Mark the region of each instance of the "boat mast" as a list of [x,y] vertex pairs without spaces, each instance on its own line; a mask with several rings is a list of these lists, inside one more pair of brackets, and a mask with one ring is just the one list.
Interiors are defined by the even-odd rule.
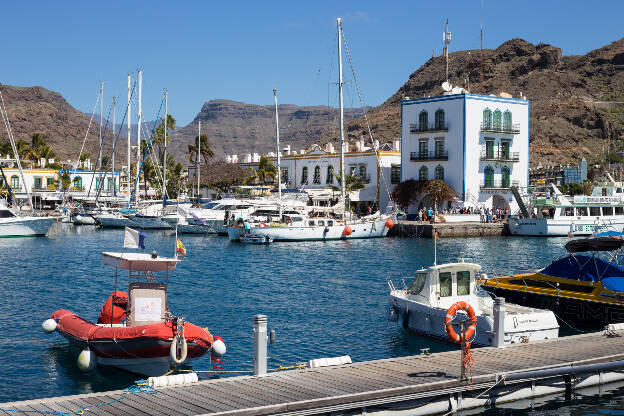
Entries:
[[112,164],[111,173],[113,188],[113,196],[116,197],[115,178],[114,172],[115,170],[115,151],[114,147],[115,141],[115,131],[116,127],[115,123],[116,119],[116,98],[117,97],[113,96],[112,101],[112,127],[113,125],[112,133],[113,141],[112,160]]
[[165,106],[164,129],[164,141],[163,164],[163,183],[162,192],[163,202],[163,206],[165,206],[166,190],[166,168],[167,160],[166,156],[167,142],[167,120],[168,114],[167,116],[168,111],[167,107],[168,101],[168,90],[165,90]]
[[103,184],[102,179],[102,139],[103,117],[103,104],[104,98],[103,94],[104,88],[104,82],[101,82],[101,86],[100,93],[101,97],[100,104],[100,117],[99,138],[99,142],[98,165],[98,175],[99,183],[100,184],[96,183],[96,203]]
[[[138,81],[139,85],[138,94],[138,113],[137,117],[138,122],[137,131],[137,189],[141,188],[138,183],[140,179],[141,153],[141,134],[142,112],[142,75],[142,70],[139,70],[138,75]],[[138,205],[140,192],[136,192],[135,200]]]
[[279,127],[278,112],[277,89],[274,87],[273,91],[275,99],[275,109],[276,131],[276,145],[277,153],[278,187],[279,213],[280,222],[282,218],[283,209],[282,205],[281,184],[281,170],[280,159],[281,161],[279,138]]
[[198,120],[198,143],[197,156],[196,163],[197,185],[197,202],[199,205],[200,195],[200,183],[201,153],[201,120]]
[[340,167],[341,195],[343,206],[343,220],[345,217],[347,208],[346,205],[345,184],[344,161],[344,120],[343,97],[343,77],[342,60],[341,37],[342,28],[341,23],[341,18],[337,18],[338,36],[338,47],[339,79],[338,83],[339,91],[340,123]]
[[131,194],[130,190],[131,172],[131,76],[132,75],[128,74],[127,81],[127,93],[128,97],[127,104],[127,186],[128,202],[130,203]]

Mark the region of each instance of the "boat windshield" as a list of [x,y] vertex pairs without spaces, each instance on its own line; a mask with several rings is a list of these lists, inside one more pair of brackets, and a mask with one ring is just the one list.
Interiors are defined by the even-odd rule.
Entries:
[[413,294],[420,294],[420,293],[424,287],[425,283],[426,283],[427,275],[426,273],[417,273],[409,289],[408,288],[408,293]]
[[10,211],[11,210],[6,209],[0,209],[0,218],[11,218],[16,216]]

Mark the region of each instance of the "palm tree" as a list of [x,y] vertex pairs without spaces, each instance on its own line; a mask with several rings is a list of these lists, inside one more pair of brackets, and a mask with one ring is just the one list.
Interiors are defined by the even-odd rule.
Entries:
[[37,132],[31,135],[31,147],[36,150],[38,150],[47,144],[46,143],[45,136],[41,133]]
[[10,155],[13,151],[10,142],[0,142],[0,155]]
[[[158,145],[158,149],[159,159],[162,159],[163,154],[162,147],[166,147],[165,139],[164,135],[165,121],[164,119],[160,119],[160,123],[155,130],[153,136],[153,142]],[[176,120],[171,114],[167,114],[167,141],[169,141],[171,136],[172,132],[176,130]]]
[[277,174],[277,168],[273,164],[269,162],[268,158],[264,156],[261,156],[258,166],[254,171],[255,175],[259,180],[261,184],[265,184],[268,178],[275,179]]
[[[188,154],[189,162],[193,164],[197,164],[198,150],[200,148],[201,157],[203,157],[205,165],[210,158],[214,157],[214,152],[211,147],[208,137],[204,134],[201,134],[201,136],[196,136],[193,144],[188,144]],[[199,145],[201,139],[201,147]],[[201,165],[201,159],[200,162]]]
[[[359,177],[358,177],[353,174],[348,174],[350,175],[345,175],[345,186],[344,186],[346,198],[345,205],[345,210],[350,204],[350,199],[349,197],[350,193],[360,190],[365,188],[365,186],[362,182]],[[341,184],[341,174],[333,174],[336,178],[339,185]],[[337,191],[341,189],[338,187],[332,186],[332,191]]]
[[46,159],[46,161],[55,157],[55,153],[52,148],[52,147],[46,144],[45,144],[43,145],[42,145],[39,152],[40,157]]
[[81,166],[84,167],[84,164],[86,160],[90,158],[90,153],[88,152],[84,152],[86,153],[82,153],[79,158]]

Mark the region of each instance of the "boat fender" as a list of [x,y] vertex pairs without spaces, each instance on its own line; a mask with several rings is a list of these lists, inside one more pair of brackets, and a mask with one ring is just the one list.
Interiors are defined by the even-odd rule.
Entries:
[[50,318],[50,319],[45,320],[42,324],[42,328],[46,333],[50,333],[54,332],[57,326],[57,323],[55,319]]
[[219,357],[222,357],[226,352],[226,346],[222,338],[218,336],[214,336],[214,340],[212,346],[212,350],[213,354]]
[[262,228],[266,227],[266,224],[264,222],[260,222],[262,223],[259,223],[259,227]]
[[394,222],[389,218],[388,218],[385,223],[385,226],[389,229],[393,228],[394,224]]
[[[172,340],[170,348],[170,357],[173,362],[177,364],[181,364],[186,360],[187,356],[187,342],[184,336],[179,337],[175,336]],[[178,359],[177,352],[178,346],[178,342],[182,343],[181,344],[181,355]]]
[[388,321],[393,322],[397,322],[399,318],[399,314],[396,308],[396,307],[393,306],[389,308],[388,315]]
[[470,324],[463,334],[463,340],[469,340],[473,336],[476,330],[477,321],[475,313],[471,305],[464,301],[456,301],[447,311],[445,322],[446,334],[453,342],[460,343],[462,339],[454,330],[452,326],[452,322],[458,310],[464,310],[468,315]]
[[348,236],[350,236],[353,232],[353,231],[347,224],[343,230],[343,235]]
[[97,365],[97,358],[94,352],[88,347],[87,347],[79,353],[77,360],[77,364],[79,369],[84,372],[88,372],[94,369]]

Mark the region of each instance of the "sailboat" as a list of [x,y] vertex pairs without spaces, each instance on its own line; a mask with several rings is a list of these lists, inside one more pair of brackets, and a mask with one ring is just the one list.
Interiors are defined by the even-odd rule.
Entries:
[[[35,216],[31,197],[27,187],[25,186],[28,202],[31,212],[31,216],[25,216],[19,211],[8,206],[7,201],[0,199],[0,237],[15,237],[38,236],[45,236],[55,221],[56,217],[43,217]],[[10,124],[6,110],[1,90],[0,91],[0,114],[7,130],[7,134],[13,150],[16,163],[18,167],[22,182],[25,184],[24,175]],[[0,173],[4,182],[7,186],[8,194],[13,201],[16,200],[2,167],[0,165]]]
[[[312,241],[385,237],[394,224],[391,215],[383,215],[379,213],[360,218],[347,217],[344,165],[344,116],[342,62],[342,29],[341,18],[337,18],[338,36],[339,92],[340,114],[340,151],[341,167],[340,171],[341,199],[339,208],[326,213],[321,217],[317,216],[311,217],[299,215],[281,215],[282,211],[280,207],[280,222],[267,224],[263,222],[255,224],[250,224],[247,231],[242,223],[228,227],[228,235],[231,241],[240,241],[242,236],[253,235],[276,241]],[[281,180],[277,92],[274,88],[276,124],[276,135],[278,174],[278,191],[281,205]]]

